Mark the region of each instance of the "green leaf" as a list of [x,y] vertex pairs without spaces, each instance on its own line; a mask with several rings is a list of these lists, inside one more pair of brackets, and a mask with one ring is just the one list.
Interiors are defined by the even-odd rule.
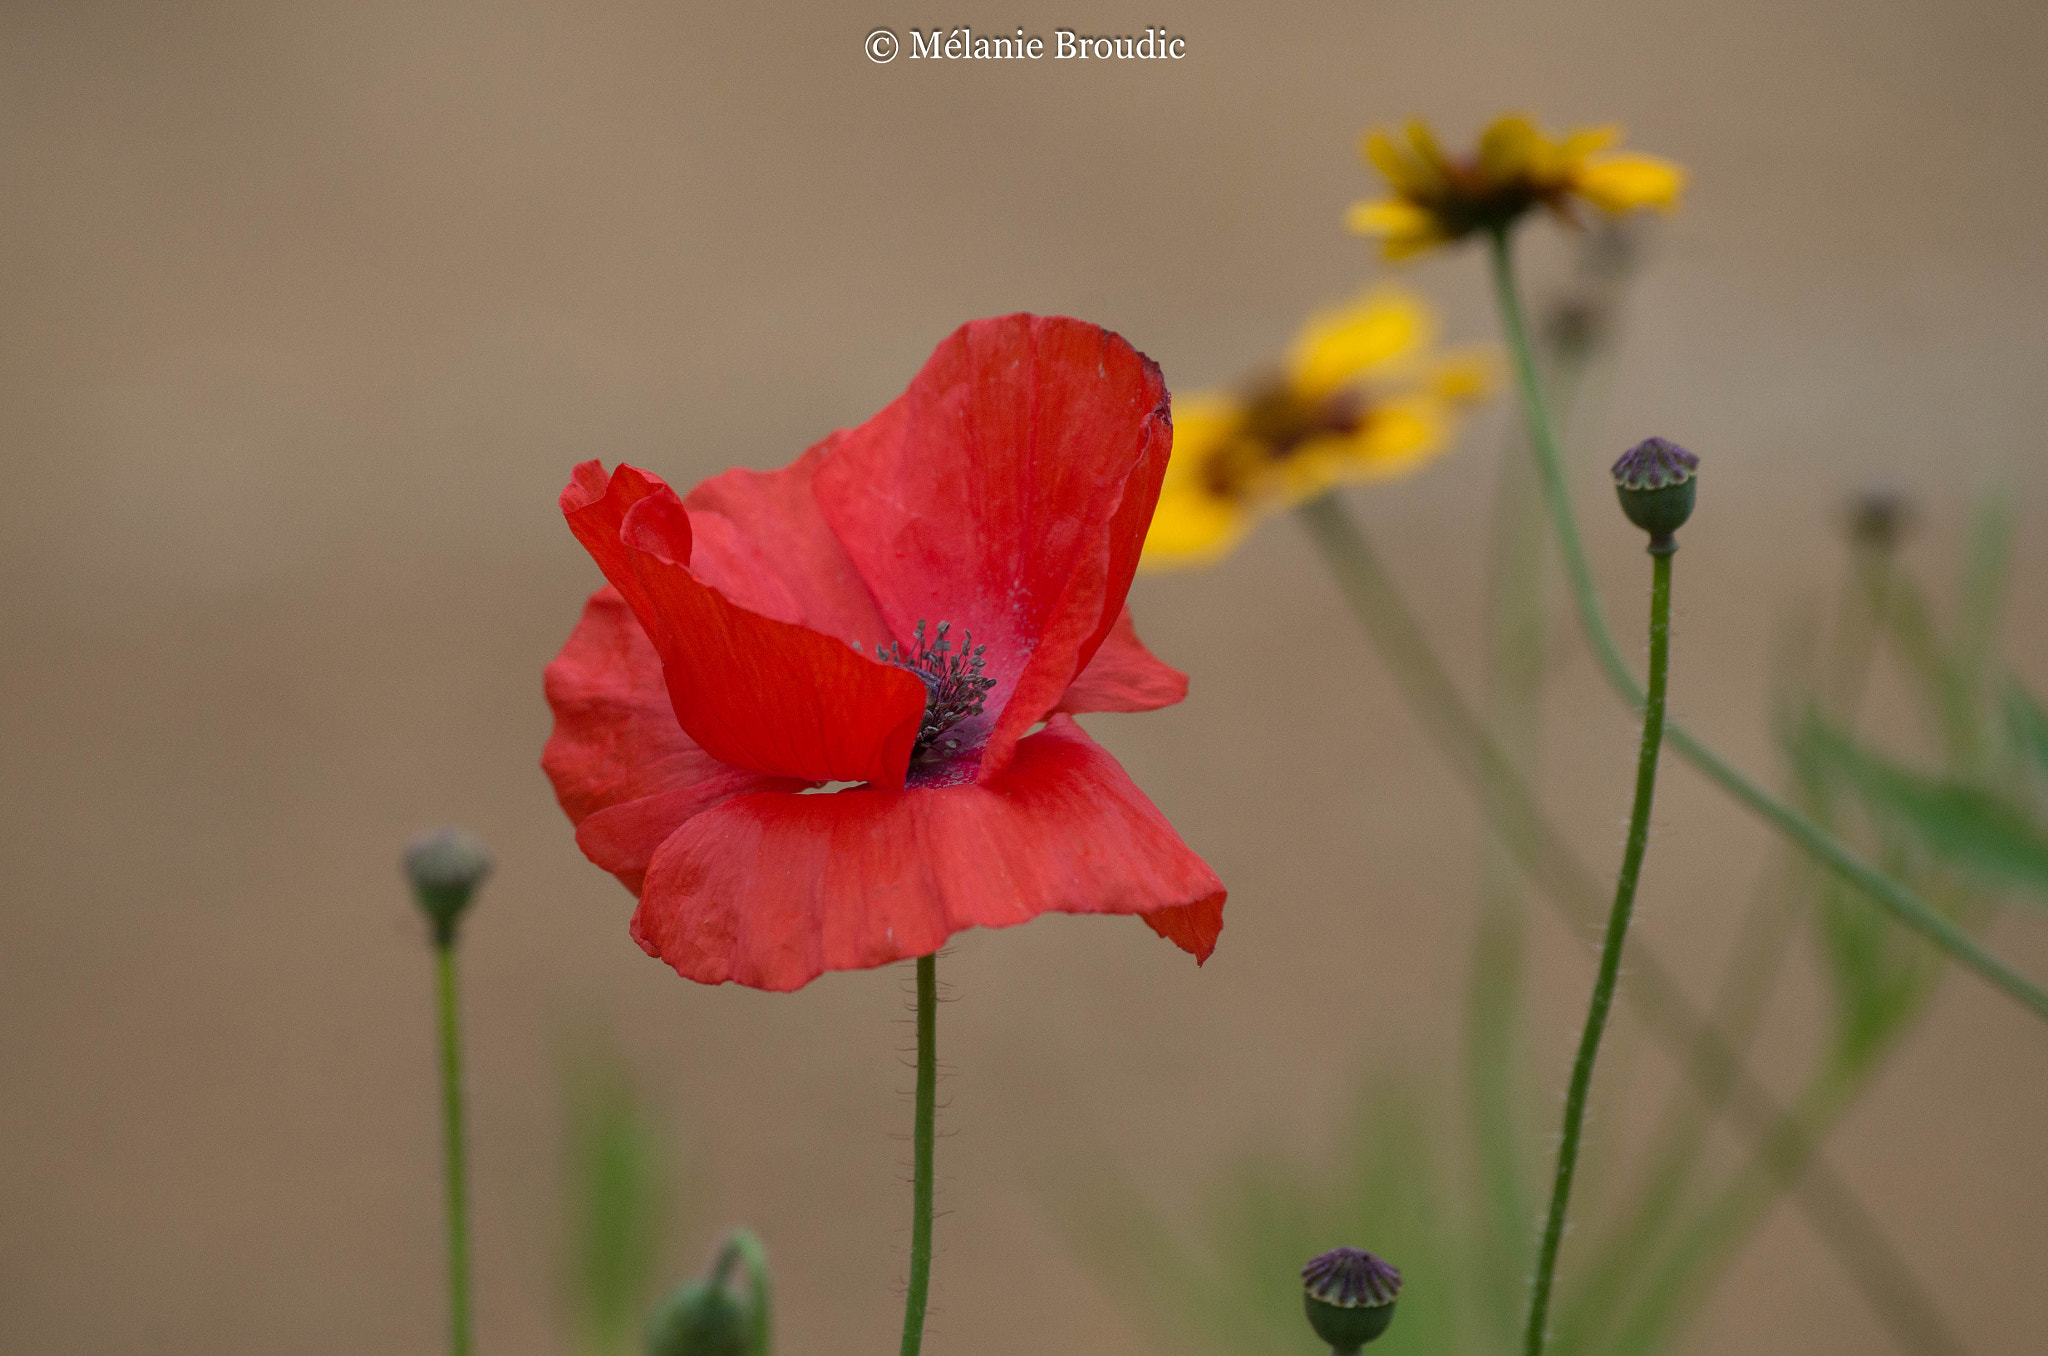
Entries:
[[1826,731],[1817,738],[1816,746],[1853,786],[1872,810],[1912,829],[1931,853],[1948,864],[2048,896],[2048,836],[2029,814],[1983,788],[1919,773],[1863,748],[1838,733]]

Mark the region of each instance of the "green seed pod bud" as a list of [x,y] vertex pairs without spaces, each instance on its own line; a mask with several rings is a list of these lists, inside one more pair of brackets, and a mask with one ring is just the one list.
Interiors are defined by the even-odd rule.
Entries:
[[[765,1254],[757,1238],[742,1229],[727,1237],[704,1276],[683,1284],[657,1307],[646,1329],[647,1356],[768,1356],[770,1348],[769,1281]],[[742,1296],[737,1280],[731,1279],[736,1266],[744,1273],[746,1293]]]
[[704,1277],[685,1283],[657,1308],[647,1331],[647,1356],[748,1356],[749,1316],[745,1306],[719,1277]]
[[1664,555],[1676,549],[1673,533],[1691,516],[1696,496],[1698,458],[1669,440],[1651,437],[1628,451],[1611,467],[1620,503],[1629,520],[1651,535],[1650,551]]
[[492,858],[478,837],[460,828],[446,828],[418,835],[406,846],[403,861],[419,907],[432,923],[435,945],[445,947],[453,943],[458,921],[470,905],[476,890],[492,868]]
[[1341,1247],[1312,1259],[1302,1270],[1306,1315],[1317,1336],[1331,1345],[1333,1356],[1349,1356],[1384,1333],[1390,1324],[1402,1281],[1398,1269],[1371,1254],[1355,1248]]

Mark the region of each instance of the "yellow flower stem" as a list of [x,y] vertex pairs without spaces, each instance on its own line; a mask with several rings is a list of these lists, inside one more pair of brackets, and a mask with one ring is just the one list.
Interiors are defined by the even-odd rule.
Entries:
[[[1475,791],[1485,814],[1528,878],[1562,914],[1574,937],[1586,939],[1604,907],[1604,888],[1550,821],[1518,772],[1466,704],[1363,531],[1334,492],[1302,504],[1296,511],[1357,618],[1388,666],[1398,688],[1423,727]],[[1630,982],[1623,991],[1695,1087],[1724,1103],[1732,1120],[1754,1145],[1792,1143],[1801,1130],[1692,1001],[1648,945],[1639,940],[1632,954]],[[1941,1322],[1923,1287],[1851,1189],[1816,1149],[1793,1182],[1794,1200],[1876,1312],[1895,1335]]]
[[[1879,903],[1899,920],[2047,1021],[2048,992],[1986,950],[1968,932],[1924,902],[1909,888],[1861,858],[1836,836],[1770,794],[1677,723],[1669,729],[1669,741],[1690,762],[1727,793]],[[1537,376],[1514,274],[1510,235],[1505,227],[1489,233],[1497,298],[1514,363],[1531,445],[1538,463],[1556,537],[1583,631],[1609,683],[1632,707],[1643,709],[1646,694],[1627,666],[1607,626],[1568,495],[1554,433]]]

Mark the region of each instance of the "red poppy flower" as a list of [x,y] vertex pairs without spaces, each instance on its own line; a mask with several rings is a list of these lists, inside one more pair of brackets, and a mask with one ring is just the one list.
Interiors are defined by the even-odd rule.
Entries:
[[1140,643],[1123,606],[1171,449],[1168,397],[1157,367],[1114,334],[1074,320],[1019,315],[967,324],[942,343],[903,396],[859,428],[835,433],[779,472],[726,471],[684,497],[636,467],[580,464],[560,501],[571,528],[607,577],[545,679],[557,723],[542,760],[585,853],[641,897],[631,931],[642,947],[691,979],[790,991],[828,970],[863,968],[930,953],[961,928],[1010,926],[1048,911],[1134,914],[1203,961],[1221,929],[1222,885],[1072,713],[1152,710],[1182,700],[1187,682]]

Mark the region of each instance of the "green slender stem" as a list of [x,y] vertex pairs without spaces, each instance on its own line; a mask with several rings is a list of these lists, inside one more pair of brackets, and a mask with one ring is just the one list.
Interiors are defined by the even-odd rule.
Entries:
[[[1626,1287],[1641,1271],[1642,1263],[1676,1223],[1679,1204],[1695,1177],[1712,1123],[1725,1106],[1730,1081],[1721,1078],[1711,1086],[1678,1085],[1669,1096],[1621,1222],[1607,1234],[1557,1324],[1558,1336],[1575,1350],[1589,1350],[1618,1316]],[[1739,1056],[1747,1053],[1789,953],[1789,942],[1800,916],[1801,884],[1820,867],[1785,845],[1783,861],[1767,872],[1752,894],[1727,959],[1712,1016]],[[1891,560],[1890,551],[1859,546],[1838,603],[1833,654],[1819,689],[1819,699],[1829,716],[1853,730],[1872,667]],[[1903,1331],[1944,1330],[1945,1322],[1930,1303],[1931,1320],[1909,1322]]]
[[452,935],[436,942],[440,1061],[444,1117],[444,1143],[447,1211],[451,1356],[468,1356],[472,1349],[470,1290],[469,1238],[466,1180],[464,1112],[454,944]]
[[936,1072],[935,1033],[936,1000],[935,955],[926,955],[916,961],[917,1015],[917,1070],[913,1138],[913,1212],[910,1266],[901,1349],[902,1356],[916,1356],[920,1352],[927,1306],[932,1249]]
[[[1523,780],[1470,710],[1362,530],[1334,494],[1301,505],[1296,512],[1421,725],[1474,790],[1483,810],[1529,878],[1565,918],[1575,936],[1584,936],[1606,905],[1603,888],[1548,818]],[[1738,1128],[1759,1147],[1789,1132],[1790,1118],[1646,944],[1637,943],[1626,993],[1692,1084],[1703,1092],[1726,1086],[1725,1105]],[[1939,1323],[1939,1315],[1916,1277],[1850,1188],[1825,1159],[1816,1155],[1795,1183],[1795,1201],[1878,1315],[1910,1350],[1909,1331],[1894,1321],[1903,1306]]]
[[1526,1356],[1541,1356],[1547,1336],[1548,1311],[1596,1059],[1619,976],[1620,963],[1646,849],[1664,721],[1668,671],[1672,549],[1653,546],[1653,577],[1649,634],[1649,678],[1632,811],[1623,858],[1589,1011],[1567,1092],[1565,1116],[1550,1207],[1539,1252],[1524,1346]]
[[[1669,729],[1670,742],[1684,757],[1731,796],[1867,894],[1907,925],[2047,1021],[2048,992],[1987,951],[1967,932],[1898,881],[1864,860],[1832,833],[1774,797],[1676,723]],[[1532,448],[1536,455],[1561,554],[1580,620],[1596,659],[1611,685],[1631,705],[1641,709],[1646,699],[1608,629],[1569,500],[1554,434],[1537,373],[1515,282],[1509,235],[1504,227],[1490,234],[1497,298],[1515,367]]]

